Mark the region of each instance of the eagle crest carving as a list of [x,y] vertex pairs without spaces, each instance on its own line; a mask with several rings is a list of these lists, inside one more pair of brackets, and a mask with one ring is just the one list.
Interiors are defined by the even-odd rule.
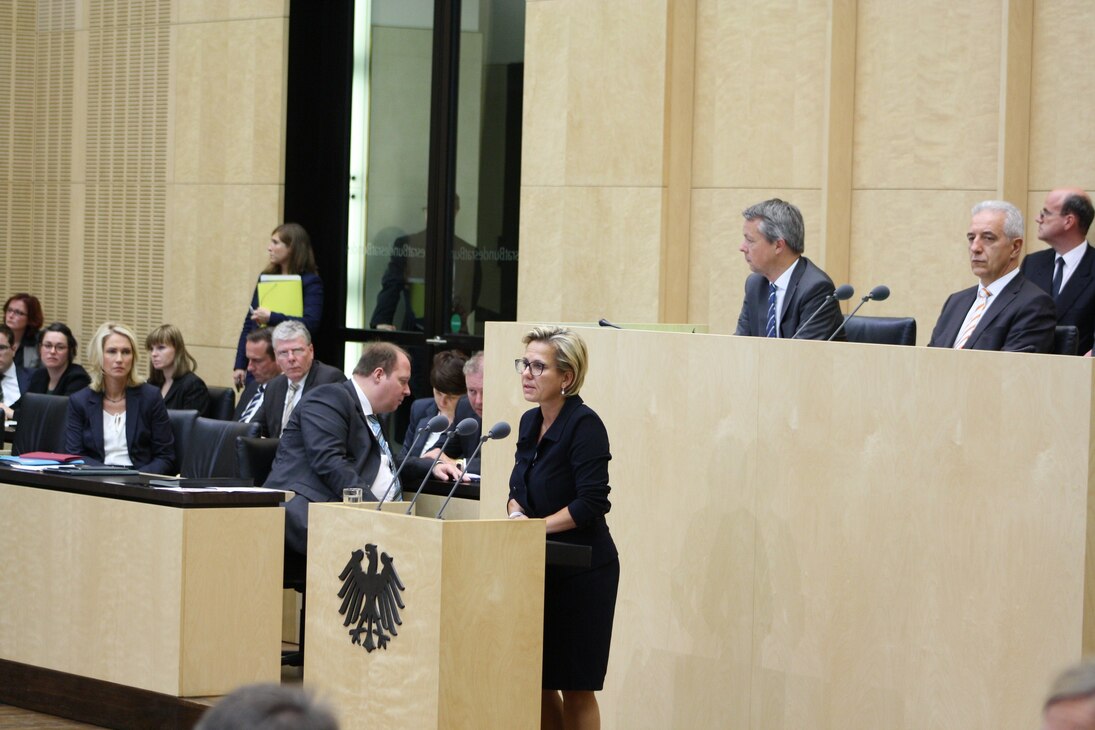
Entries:
[[[379,561],[384,566],[378,570],[378,553],[376,544],[367,544],[363,550],[355,550],[339,577],[343,583],[337,597],[344,599],[338,612],[344,616],[343,626],[352,626],[349,632],[353,644],[360,644],[370,653],[377,648],[386,649],[391,637],[398,635],[396,627],[402,624],[399,611],[405,607],[400,594],[405,588],[394,567],[393,560],[387,553],[380,553]],[[362,559],[368,555],[367,567],[363,568]]]

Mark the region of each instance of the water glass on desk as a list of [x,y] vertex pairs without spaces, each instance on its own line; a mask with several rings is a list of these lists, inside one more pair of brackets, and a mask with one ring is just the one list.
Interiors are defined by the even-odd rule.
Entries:
[[362,502],[363,492],[362,488],[358,487],[343,488],[343,504],[359,504]]

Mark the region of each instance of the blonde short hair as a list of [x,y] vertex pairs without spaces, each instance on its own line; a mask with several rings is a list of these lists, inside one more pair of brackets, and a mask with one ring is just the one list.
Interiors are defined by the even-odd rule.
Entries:
[[98,392],[103,392],[103,368],[105,340],[110,336],[115,334],[123,336],[129,341],[133,354],[133,361],[126,387],[134,387],[142,384],[143,380],[138,373],[138,365],[139,353],[136,337],[132,331],[124,325],[108,321],[100,326],[93,337],[88,349],[89,374],[91,379],[91,389]]
[[583,384],[588,362],[588,351],[583,339],[571,329],[557,326],[538,326],[529,331],[522,340],[525,345],[535,342],[544,342],[552,347],[556,361],[556,365],[561,372],[573,374],[573,381],[565,393],[567,397],[578,394]]

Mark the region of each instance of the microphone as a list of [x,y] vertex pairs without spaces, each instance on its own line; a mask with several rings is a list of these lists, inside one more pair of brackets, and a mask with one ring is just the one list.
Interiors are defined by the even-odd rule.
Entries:
[[617,325],[610,322],[606,318],[601,318],[598,322],[599,326],[608,328],[623,329]]
[[457,487],[465,475],[472,461],[478,454],[481,448],[486,441],[490,439],[504,439],[511,433],[511,426],[505,421],[497,423],[485,434],[480,439],[471,456],[466,458],[464,467],[453,484],[453,486],[437,514],[435,519],[442,519],[442,515],[448,504],[454,495]]
[[853,311],[845,318],[841,324],[826,341],[832,341],[844,328],[847,323],[859,310],[867,301],[872,300],[881,301],[887,299],[890,294],[890,289],[884,285],[878,285],[871,290],[868,294],[862,297],[861,301]]
[[835,289],[834,292],[827,296],[823,302],[799,328],[796,332],[790,339],[796,339],[799,333],[803,331],[810,322],[833,301],[844,301],[850,299],[854,294],[854,288],[848,284],[843,284]]
[[410,447],[406,449],[406,456],[400,464],[394,474],[388,488],[378,503],[376,510],[379,511],[382,505],[387,499],[397,481],[398,476],[406,464],[411,458],[420,436],[427,432],[434,433],[439,433],[445,430],[449,425],[449,419],[442,414],[438,414],[429,420],[426,425],[418,429]]
[[405,514],[409,515],[412,513],[415,502],[420,495],[426,483],[432,474],[432,470],[436,465],[444,452],[444,450],[454,434],[465,436],[474,433],[479,427],[479,422],[473,417],[468,417],[459,422],[456,427],[446,432],[446,437],[437,454],[426,473],[407,509]]

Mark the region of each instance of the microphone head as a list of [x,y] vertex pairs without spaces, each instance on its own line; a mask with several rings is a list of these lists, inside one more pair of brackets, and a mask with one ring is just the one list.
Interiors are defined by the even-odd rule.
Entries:
[[599,326],[603,327],[621,329],[618,325],[613,324],[606,319],[601,317],[598,322]]
[[496,439],[504,439],[510,434],[511,430],[510,424],[506,422],[497,422],[490,430],[487,434],[489,438]]
[[438,414],[429,420],[426,427],[429,432],[434,433],[442,433],[449,425],[449,420],[444,414]]
[[456,434],[463,436],[471,435],[480,427],[479,423],[474,417],[468,417],[458,423],[455,429]]
[[884,285],[878,285],[871,290],[868,297],[879,302],[888,298],[890,294],[890,289]]
[[844,301],[854,297],[854,288],[848,284],[844,284],[838,287],[837,287],[834,293],[835,297],[838,301]]

